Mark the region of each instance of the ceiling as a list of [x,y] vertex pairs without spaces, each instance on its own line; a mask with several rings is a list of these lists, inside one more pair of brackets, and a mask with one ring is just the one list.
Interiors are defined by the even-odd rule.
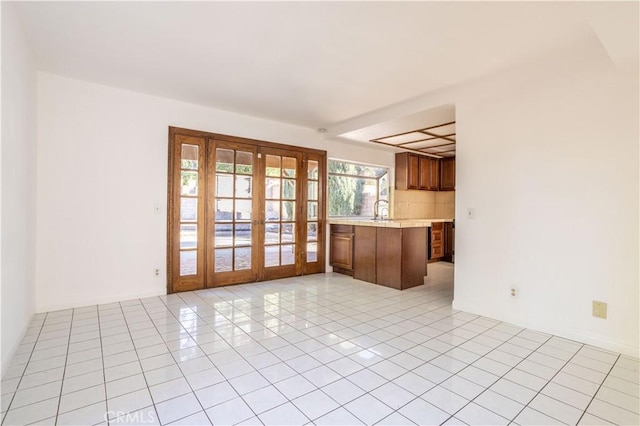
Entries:
[[371,142],[397,149],[409,150],[438,158],[455,156],[456,139],[455,108],[454,104],[448,104],[409,115],[382,122],[339,135],[343,139],[359,142]]
[[[587,4],[580,2],[224,2],[20,2],[16,6],[40,69],[75,78],[313,128],[324,128],[441,88],[456,85],[522,62],[564,45],[568,46],[595,31],[605,45],[613,45],[612,54],[618,54],[621,49],[617,33],[628,13],[615,6]],[[416,125],[413,130],[428,127],[428,120]]]

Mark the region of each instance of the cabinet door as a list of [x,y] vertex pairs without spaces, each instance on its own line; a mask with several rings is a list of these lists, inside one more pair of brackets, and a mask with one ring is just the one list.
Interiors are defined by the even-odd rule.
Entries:
[[440,166],[439,159],[429,158],[429,185],[428,189],[434,191],[439,190],[439,164]]
[[398,228],[382,228],[377,228],[376,255],[376,283],[392,288],[401,289],[402,268],[402,229]]
[[419,189],[424,190],[430,190],[432,185],[431,184],[431,159],[428,157],[419,156]]
[[444,244],[443,237],[444,239],[443,230],[443,223],[433,223],[431,229],[431,259],[441,259],[444,255]]
[[330,265],[342,269],[349,271],[353,271],[353,233],[333,233],[332,231],[330,238]]
[[353,277],[360,280],[376,283],[376,256],[377,228],[366,226],[355,226],[354,251],[354,260],[353,265],[354,273]]
[[427,273],[426,265],[427,257],[426,247],[427,235],[427,228],[402,228],[402,275],[401,279],[402,285],[402,289],[408,288],[424,284],[424,278]]
[[409,154],[408,157],[409,164],[408,165],[408,186],[407,184],[408,189],[419,189],[420,183],[419,179],[420,177],[420,166],[419,162],[420,158],[418,155],[413,154]]
[[444,224],[444,234],[443,255],[444,259],[451,262],[453,251],[453,224],[450,222]]
[[440,190],[455,190],[455,157],[453,158],[445,158],[440,160]]

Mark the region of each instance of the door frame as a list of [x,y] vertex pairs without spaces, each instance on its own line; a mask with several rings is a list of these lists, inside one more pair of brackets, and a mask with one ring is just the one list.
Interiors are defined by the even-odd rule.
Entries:
[[[198,203],[202,213],[198,222],[198,242],[206,242],[202,247],[198,246],[198,264],[197,275],[180,277],[179,255],[180,227],[179,207],[180,193],[179,177],[181,172],[179,165],[181,156],[179,148],[181,139],[198,140],[205,149],[201,151],[199,171],[201,175],[199,194],[209,193],[208,187],[210,183],[206,181],[209,153],[209,141],[214,140],[231,144],[254,145],[259,153],[261,148],[296,152],[301,153],[302,163],[297,169],[303,174],[299,192],[307,189],[307,165],[309,160],[318,161],[318,178],[319,192],[317,242],[317,262],[306,262],[306,255],[307,240],[300,240],[300,245],[305,247],[305,251],[297,250],[295,275],[291,276],[325,272],[326,252],[327,194],[326,190],[327,172],[327,156],[326,151],[266,141],[169,126],[167,197],[167,268],[166,275],[167,294],[183,291],[215,287],[214,283],[207,283],[206,265],[200,266],[200,262],[209,258],[207,247],[209,239],[204,233],[208,228],[208,213],[212,200],[208,199]],[[296,228],[303,226],[298,222],[304,213],[306,223],[307,208],[306,204],[297,208]],[[262,281],[264,277],[259,277],[234,284],[257,281]],[[306,231],[299,235],[306,236]]]

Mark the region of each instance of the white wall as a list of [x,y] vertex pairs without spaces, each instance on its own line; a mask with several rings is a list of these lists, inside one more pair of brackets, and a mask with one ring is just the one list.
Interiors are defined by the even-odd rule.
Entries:
[[[638,66],[615,66],[596,39],[494,76],[425,96],[390,109],[396,117],[455,101],[458,137],[456,208],[457,223],[455,307],[638,356],[638,193]],[[152,276],[156,266],[164,271],[167,140],[167,127],[171,125],[325,149],[330,156],[378,164],[392,164],[392,153],[326,140],[312,129],[306,129],[41,73],[39,80],[38,172],[37,305],[39,311],[164,293],[165,278]],[[591,300],[607,301],[610,318],[602,320],[591,317]],[[512,301],[507,290],[515,283],[521,295]],[[464,219],[468,207],[475,207],[476,219]],[[153,215],[153,204],[162,203],[162,215]]]
[[[362,147],[357,150],[336,140],[327,140],[314,129],[309,129],[141,94],[40,72],[38,90],[38,160],[37,311],[43,311],[162,294],[166,293],[166,210],[168,126],[175,126],[326,150],[329,156],[379,164],[393,165],[393,153],[373,148]],[[154,204],[161,204],[161,214],[154,214]],[[154,277],[154,268],[160,268],[162,276]]]
[[[466,87],[456,98],[458,146],[457,156],[455,308],[481,314],[637,356],[639,329],[638,219],[639,149],[638,64],[613,64],[597,42],[590,42],[540,62],[536,67],[524,67]],[[592,300],[608,302],[608,320],[592,318]],[[518,288],[519,296],[512,300],[508,293],[512,285]],[[476,219],[466,219],[466,211],[475,208]]]
[[36,77],[34,63],[12,4],[2,2],[2,107],[1,188],[1,271],[0,275],[1,311],[1,370],[5,370],[22,337],[35,308],[35,229],[36,179]]

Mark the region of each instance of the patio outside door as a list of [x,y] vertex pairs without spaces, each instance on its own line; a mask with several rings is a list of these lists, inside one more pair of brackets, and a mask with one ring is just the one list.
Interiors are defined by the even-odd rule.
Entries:
[[169,210],[169,254],[171,267],[168,282],[169,292],[180,291],[280,278],[324,271],[324,214],[323,177],[326,158],[325,153],[312,150],[290,149],[280,145],[245,143],[239,138],[208,138],[202,139],[176,134],[171,140],[174,157],[179,153],[179,161],[173,157],[173,180],[179,177],[178,182],[171,183],[173,205]]

